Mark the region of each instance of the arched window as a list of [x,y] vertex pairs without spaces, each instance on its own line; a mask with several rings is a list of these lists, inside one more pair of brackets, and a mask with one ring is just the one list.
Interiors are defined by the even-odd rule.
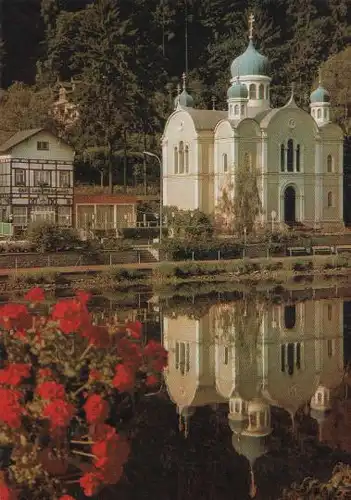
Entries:
[[330,304],[328,304],[327,309],[328,316],[328,320],[331,321],[332,319],[332,305]]
[[299,143],[296,148],[296,171],[299,172],[300,172],[300,161],[301,149]]
[[234,113],[235,115],[239,115],[239,106],[240,105],[236,104],[234,109]]
[[223,172],[227,172],[228,170],[228,158],[227,154],[223,154],[222,162],[223,164]]
[[327,195],[327,204],[328,208],[332,207],[333,205],[333,195],[331,191],[329,191]]
[[320,119],[321,117],[321,111],[320,107],[317,111],[317,118]]
[[296,323],[296,306],[294,305],[284,306],[284,325],[286,329],[292,329],[295,327]]
[[333,159],[331,155],[328,155],[327,158],[327,172],[329,173],[333,172]]
[[256,99],[256,85],[254,84],[250,84],[249,89],[249,99]]
[[182,375],[183,375],[189,372],[190,368],[190,347],[189,343],[185,342],[177,342],[176,344],[175,361],[176,369],[180,371]]
[[264,85],[261,83],[259,86],[259,99],[264,99]]
[[179,173],[178,155],[178,147],[174,147],[174,173],[177,174]]
[[184,144],[182,140],[179,144],[179,173],[182,174],[184,173]]
[[284,172],[285,170],[285,149],[284,144],[281,144],[280,151],[280,159],[281,171]]
[[287,171],[289,172],[293,172],[294,170],[294,155],[293,140],[291,139],[289,139],[287,143]]
[[244,116],[245,114],[245,108],[244,104],[241,104],[241,115]]
[[189,173],[189,148],[187,144],[185,147],[185,169],[186,173]]

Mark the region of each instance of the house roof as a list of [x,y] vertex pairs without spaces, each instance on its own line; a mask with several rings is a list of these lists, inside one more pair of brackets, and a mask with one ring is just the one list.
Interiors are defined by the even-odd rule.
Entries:
[[0,153],[5,153],[12,149],[14,147],[23,142],[29,138],[32,137],[43,130],[45,130],[42,128],[34,128],[36,129],[32,129],[22,130],[15,133],[3,143],[0,146]]

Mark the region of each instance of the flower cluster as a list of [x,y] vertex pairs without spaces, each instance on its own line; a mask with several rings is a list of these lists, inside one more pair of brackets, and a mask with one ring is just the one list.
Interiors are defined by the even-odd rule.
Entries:
[[64,480],[58,490],[58,478],[74,477],[88,497],[98,494],[104,486],[116,484],[123,475],[123,469],[130,453],[129,440],[118,431],[119,417],[111,409],[114,399],[119,397],[118,393],[127,393],[160,385],[162,372],[167,363],[167,352],[160,343],[151,340],[144,346],[141,323],[137,321],[118,324],[97,325],[88,308],[90,294],[83,291],[77,291],[75,297],[58,301],[51,309],[43,314],[45,295],[41,287],[35,287],[24,296],[28,304],[8,303],[0,306],[0,431],[12,448],[12,473],[10,482],[6,470],[0,472],[0,500],[15,500],[25,484],[27,495],[36,484],[46,484],[48,497],[63,500],[75,500],[67,493]]

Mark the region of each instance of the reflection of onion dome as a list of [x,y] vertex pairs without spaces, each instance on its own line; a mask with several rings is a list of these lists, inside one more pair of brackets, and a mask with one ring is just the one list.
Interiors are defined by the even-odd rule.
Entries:
[[227,95],[228,99],[247,99],[248,97],[248,90],[245,84],[241,83],[238,77],[236,80],[231,86],[228,90]]
[[259,53],[255,48],[251,39],[244,53],[239,56],[232,62],[231,67],[231,72],[233,79],[239,74],[243,76],[252,75],[269,76],[269,62],[267,57]]
[[193,416],[196,410],[196,408],[191,406],[177,406],[177,414],[183,417],[189,417]]
[[243,432],[247,425],[247,418],[238,418],[235,416],[228,415],[228,424],[233,433],[239,434]]
[[257,436],[249,435],[241,435],[239,439],[234,440],[232,439],[233,446],[238,453],[246,457],[252,466],[258,458],[264,455],[267,451],[266,441],[266,437]]

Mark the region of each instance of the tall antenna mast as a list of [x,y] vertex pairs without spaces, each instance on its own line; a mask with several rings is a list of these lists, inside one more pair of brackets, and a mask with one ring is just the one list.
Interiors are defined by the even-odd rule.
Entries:
[[188,74],[188,2],[189,1],[185,0],[185,73]]

